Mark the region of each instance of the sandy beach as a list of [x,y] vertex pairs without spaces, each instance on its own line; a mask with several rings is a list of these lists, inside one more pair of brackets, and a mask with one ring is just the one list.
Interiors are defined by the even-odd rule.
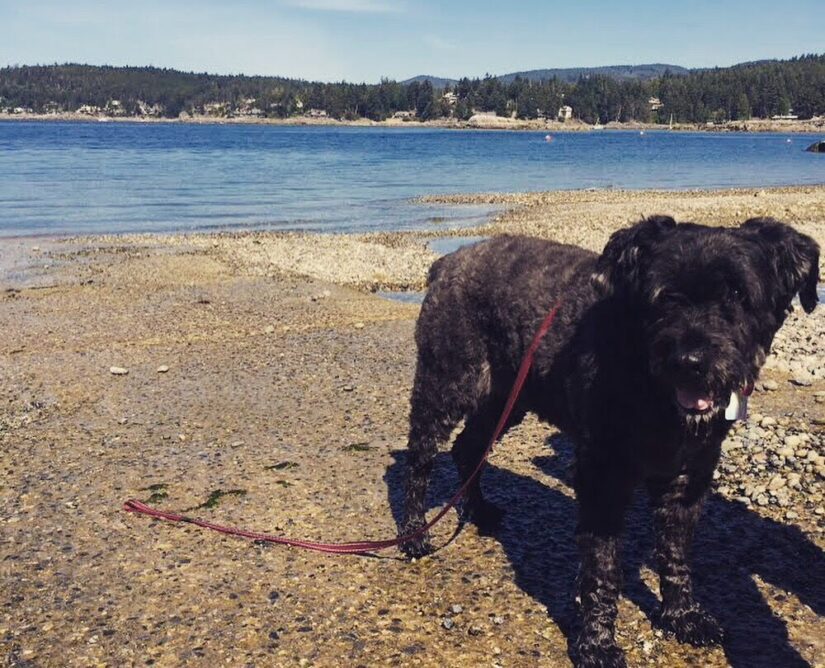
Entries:
[[[335,235],[268,232],[0,240],[0,318],[5,330],[0,342],[0,660],[7,666],[339,666],[566,666],[575,613],[575,505],[569,483],[571,447],[562,434],[531,419],[509,433],[494,453],[483,481],[491,499],[509,510],[501,534],[489,539],[470,526],[430,558],[408,564],[392,549],[378,558],[329,556],[254,543],[124,513],[122,502],[131,497],[221,523],[322,541],[391,538],[400,509],[408,400],[414,368],[413,330],[419,306],[379,297],[376,290],[422,291],[436,238],[524,233],[600,249],[613,230],[656,212],[712,225],[734,225],[756,215],[772,215],[825,243],[825,186],[718,191],[591,191],[427,197],[424,203],[501,204],[503,212],[477,228],[403,233]],[[730,435],[693,551],[698,597],[718,617],[728,636],[723,648],[691,648],[668,638],[654,623],[659,589],[650,564],[650,520],[641,497],[628,521],[623,594],[617,636],[631,666],[825,666],[825,351],[821,345],[825,307],[806,317],[798,308],[781,331],[751,402],[751,417]],[[433,478],[433,509],[448,499],[457,481],[446,451]],[[445,545],[457,525],[452,514],[436,529],[436,544]]]

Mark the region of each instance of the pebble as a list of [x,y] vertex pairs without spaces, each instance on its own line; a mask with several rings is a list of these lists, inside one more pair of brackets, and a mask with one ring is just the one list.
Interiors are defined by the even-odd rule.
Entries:
[[769,416],[765,416],[760,422],[760,426],[764,428],[771,426],[778,424],[775,418]]
[[112,366],[109,370],[112,375],[126,375],[130,372],[129,371],[128,369],[122,367]]
[[451,612],[455,614],[459,614],[463,611],[463,607],[459,604],[455,604],[451,606]]
[[445,617],[442,621],[442,626],[447,630],[449,630],[453,628],[455,624],[452,618],[448,617]]
[[273,325],[269,325],[264,328],[264,333],[267,334],[271,334],[275,332],[275,328]]
[[767,380],[762,383],[763,389],[769,391],[774,391],[779,389],[779,385],[777,381],[771,380]]
[[799,447],[802,443],[802,439],[797,435],[790,435],[785,437],[784,442],[785,446],[789,448],[795,448]]
[[354,328],[360,330],[360,329],[364,329],[365,325],[363,322],[357,322],[354,324]]
[[331,295],[331,293],[328,289],[310,297],[311,302],[315,302],[329,298]]
[[156,372],[159,373],[167,373],[169,370],[169,366],[165,365],[161,365],[157,367]]
[[806,387],[812,385],[812,379],[802,376],[797,376],[790,380],[791,384],[802,387]]

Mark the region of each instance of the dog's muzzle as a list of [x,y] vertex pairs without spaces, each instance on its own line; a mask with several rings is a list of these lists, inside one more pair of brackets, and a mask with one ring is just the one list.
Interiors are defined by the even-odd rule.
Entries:
[[676,401],[686,411],[699,414],[708,412],[714,409],[715,402],[714,398],[710,395],[701,391],[691,390],[686,388],[676,387]]

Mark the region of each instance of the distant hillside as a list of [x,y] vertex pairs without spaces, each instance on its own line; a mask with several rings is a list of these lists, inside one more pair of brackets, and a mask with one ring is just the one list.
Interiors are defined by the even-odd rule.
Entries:
[[[661,77],[666,72],[676,75],[686,75],[691,71],[680,65],[658,64],[622,65],[591,67],[538,69],[498,75],[494,77],[503,83],[510,83],[517,77],[532,81],[549,80],[555,78],[562,82],[569,83],[575,83],[582,76],[587,77],[597,75],[604,76],[618,80],[636,80],[645,81]],[[405,84],[429,80],[434,87],[442,88],[448,85],[453,86],[459,80],[427,75],[419,75],[401,82]]]
[[93,117],[145,118],[149,117],[278,118],[292,117],[383,120],[391,117],[408,122],[450,117],[464,122],[480,112],[524,119],[577,119],[587,123],[646,122],[722,123],[729,120],[746,121],[753,117],[794,116],[805,120],[825,113],[825,55],[809,54],[783,61],[761,61],[723,68],[689,70],[665,64],[543,70],[493,77],[459,79],[446,94],[442,87],[453,80],[424,78],[401,83],[385,79],[378,84],[322,83],[276,77],[225,76],[146,67],[103,67],[73,64],[0,68],[0,115],[77,114]]
[[401,83],[405,85],[413,83],[421,83],[428,81],[436,88],[443,88],[447,86],[452,86],[456,84],[458,80],[454,79],[439,77],[428,75],[419,75],[403,81]]
[[547,80],[555,78],[568,83],[575,83],[582,76],[587,77],[595,75],[605,76],[616,80],[638,80],[645,81],[661,77],[667,71],[675,75],[686,75],[691,71],[680,66],[665,64],[643,64],[639,65],[624,65],[576,68],[540,69],[506,74],[498,77],[503,83],[509,83],[517,77],[534,81]]

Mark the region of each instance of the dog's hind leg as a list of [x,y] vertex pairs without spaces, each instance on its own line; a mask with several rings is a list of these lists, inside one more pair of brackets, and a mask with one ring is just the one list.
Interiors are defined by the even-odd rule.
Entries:
[[[419,360],[411,399],[410,426],[408,444],[404,518],[398,534],[406,535],[419,530],[426,524],[425,514],[428,483],[439,445],[447,440],[452,430],[464,415],[455,402],[444,396],[449,386],[442,388],[437,374],[432,373]],[[432,551],[428,535],[424,534],[399,545],[401,549],[408,557],[418,558]]]
[[[504,407],[504,401],[487,400],[466,420],[464,428],[455,441],[451,454],[460,476],[460,484],[464,485],[478,465],[488,445]],[[473,521],[484,536],[494,532],[499,526],[504,513],[501,509],[484,498],[480,484],[481,472],[467,489],[462,508],[462,520]],[[523,419],[524,411],[517,409],[517,413],[508,421],[505,430]]]

